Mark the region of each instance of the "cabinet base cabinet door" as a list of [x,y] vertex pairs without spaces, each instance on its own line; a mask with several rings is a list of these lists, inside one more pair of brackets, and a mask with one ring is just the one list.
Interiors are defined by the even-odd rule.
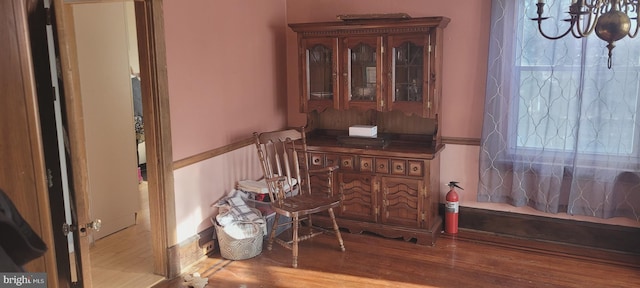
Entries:
[[370,222],[376,222],[377,217],[376,212],[377,209],[374,205],[376,202],[373,186],[374,180],[374,176],[365,174],[357,174],[339,173],[339,188],[342,194],[342,204],[338,214],[340,218],[359,220]]
[[381,221],[385,224],[396,224],[405,227],[411,227],[418,228],[422,227],[424,208],[423,198],[420,194],[421,187],[423,187],[423,181],[413,179],[386,177],[382,177],[381,184]]

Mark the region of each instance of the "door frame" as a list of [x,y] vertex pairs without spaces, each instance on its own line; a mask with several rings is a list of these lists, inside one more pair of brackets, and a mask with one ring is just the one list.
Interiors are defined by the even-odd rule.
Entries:
[[[176,241],[175,205],[169,106],[169,97],[163,19],[163,0],[134,0],[139,51],[143,109],[145,114],[145,140],[146,145],[150,219],[154,260],[154,273],[170,278],[178,275],[180,267],[174,267],[176,261],[169,261],[169,244]],[[79,224],[90,223],[88,190],[88,168],[80,87],[75,34],[74,30],[73,5],[80,2],[60,0],[53,0],[59,40],[60,60],[60,67],[65,89],[65,105],[69,128],[68,135],[71,157],[74,189],[76,193],[75,203]],[[81,235],[79,251],[84,284],[92,285],[89,252],[90,244],[88,235]],[[113,0],[81,2],[113,2]]]
[[[36,80],[34,74],[29,35],[29,14],[36,1],[13,0],[0,2],[0,15],[4,24],[0,29],[0,37],[9,40],[0,42],[0,49],[3,53],[0,69],[12,72],[0,74],[0,84],[3,88],[0,104],[0,122],[12,124],[0,127],[0,135],[12,135],[2,139],[3,143],[0,147],[0,159],[11,162],[11,169],[0,170],[0,185],[22,217],[50,248],[54,246],[54,228],[51,223],[51,215],[48,192],[48,183],[43,145],[40,133]],[[55,249],[47,249],[41,257],[32,260],[23,267],[26,271],[47,272],[48,283],[58,283]]]
[[[56,227],[60,229],[66,224],[71,224],[66,221],[67,211],[65,207],[65,193],[64,176],[67,172],[66,158],[67,154],[61,151],[65,146],[58,141],[62,135],[61,131],[65,129],[63,124],[58,117],[60,117],[58,106],[62,99],[55,95],[65,90],[58,81],[59,77],[53,73],[50,68],[55,65],[55,48],[50,46],[49,41],[56,42],[51,37],[55,38],[55,33],[49,34],[49,26],[55,28],[55,23],[50,23],[55,17],[55,13],[48,13],[47,0],[29,0],[28,16],[29,40],[31,48],[31,57],[34,69],[33,74],[36,85],[37,99],[37,112],[39,120],[41,141],[48,181],[48,198],[52,229]],[[67,235],[56,229],[53,234],[53,243],[48,246],[55,251],[57,278],[51,279],[51,285],[57,285],[61,287],[69,287],[73,286],[71,266],[71,258],[69,242]],[[66,192],[73,194],[71,190]]]

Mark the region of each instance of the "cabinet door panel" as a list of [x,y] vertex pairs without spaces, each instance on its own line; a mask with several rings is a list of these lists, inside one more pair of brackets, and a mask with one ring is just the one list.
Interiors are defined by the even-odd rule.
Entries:
[[338,84],[338,55],[337,51],[338,40],[334,37],[328,37],[326,38],[306,38],[301,40],[301,47],[300,63],[302,79],[301,112],[308,112],[315,110],[323,111],[328,108],[339,109]]
[[401,111],[418,115],[425,117],[433,117],[430,112],[432,103],[433,93],[433,89],[431,81],[431,73],[430,69],[432,61],[428,34],[414,34],[416,35],[389,36],[388,40],[390,51],[387,56],[387,62],[390,70],[389,81],[390,81],[387,95],[388,111]]
[[420,192],[423,186],[423,181],[412,179],[388,177],[382,177],[381,186],[381,200],[382,204],[381,215],[381,221],[386,224],[395,224],[410,227],[420,228],[423,219],[424,203]]
[[374,176],[364,174],[339,173],[339,180],[340,190],[342,194],[342,205],[338,214],[342,218],[361,220],[369,222],[376,222],[377,217],[375,203],[377,203],[375,195],[375,190],[373,186],[374,180]]
[[344,102],[343,106],[347,109],[352,108],[356,108],[365,110],[370,109],[382,110],[381,86],[382,72],[382,37],[351,37],[343,39],[344,47],[342,48],[343,58],[343,94]]

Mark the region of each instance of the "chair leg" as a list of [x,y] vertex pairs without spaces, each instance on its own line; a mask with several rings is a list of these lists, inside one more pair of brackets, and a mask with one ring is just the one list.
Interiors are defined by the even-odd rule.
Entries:
[[299,217],[298,215],[294,215],[293,228],[293,241],[292,250],[293,256],[292,263],[292,267],[297,268],[298,252],[298,246],[299,238],[298,240],[299,221]]
[[307,218],[308,234],[311,235],[313,234],[313,231],[312,226],[313,228],[312,220],[312,216],[313,215],[309,214],[308,213]]
[[267,250],[271,251],[272,250],[272,246],[275,236],[278,225],[280,215],[276,213],[275,216],[274,221],[271,232],[270,232],[267,245]]
[[336,221],[333,209],[329,207],[328,211],[333,224],[333,228],[335,232],[335,234],[339,243],[341,251],[345,251],[343,240],[340,233],[339,228]]

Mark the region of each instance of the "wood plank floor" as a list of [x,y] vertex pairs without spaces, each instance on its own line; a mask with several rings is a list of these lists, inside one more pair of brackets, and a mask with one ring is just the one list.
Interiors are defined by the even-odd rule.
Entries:
[[[373,235],[343,233],[346,251],[341,253],[333,235],[322,235],[300,244],[299,268],[290,268],[291,252],[275,243],[273,251],[267,251],[265,246],[262,253],[255,258],[239,261],[224,260],[217,253],[185,269],[186,274],[197,272],[208,279],[208,287],[640,287],[640,260],[635,256],[627,257],[626,261],[620,262],[615,260],[617,255],[598,251],[598,259],[589,257],[589,249],[571,248],[571,252],[582,249],[581,256],[566,255],[556,244],[536,243],[525,249],[517,248],[523,242],[515,241],[516,245],[510,245],[502,238],[491,245],[493,235],[482,235],[469,231],[461,231],[457,237],[443,236],[438,239],[435,246],[422,246],[396,239],[387,239]],[[159,288],[182,287],[182,276],[171,280],[166,280],[153,287]],[[540,251],[549,245],[551,253]]]
[[136,220],[137,224],[115,233],[107,236],[96,241],[94,246],[90,250],[92,279],[93,287],[98,288],[127,287],[149,287],[164,279],[164,277],[153,274],[153,255],[151,245],[151,235],[149,218],[148,203],[147,182],[145,181],[139,185],[139,190],[143,209],[139,212]]

